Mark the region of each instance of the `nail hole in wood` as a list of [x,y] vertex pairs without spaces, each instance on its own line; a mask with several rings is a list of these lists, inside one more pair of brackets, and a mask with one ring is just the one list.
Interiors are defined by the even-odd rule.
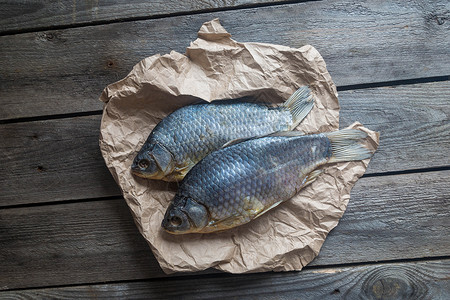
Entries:
[[445,21],[445,18],[441,17],[436,17],[437,24],[439,25],[443,25]]

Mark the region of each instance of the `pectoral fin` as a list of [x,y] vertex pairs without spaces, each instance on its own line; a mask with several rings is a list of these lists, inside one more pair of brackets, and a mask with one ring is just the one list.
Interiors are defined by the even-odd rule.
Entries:
[[275,203],[261,211],[256,215],[255,216],[254,218],[257,218],[266,212],[272,209],[282,203],[284,201],[279,201]]
[[[303,179],[302,186],[303,187],[310,184],[316,180],[324,171],[322,170],[315,170],[310,173]],[[285,201],[280,201],[276,202],[270,206],[264,209],[255,216],[254,218],[256,218],[260,216],[266,212],[272,209],[280,204]]]
[[257,218],[266,212],[272,209],[284,201],[279,201],[269,206],[265,207],[262,202],[261,202],[255,198],[249,198],[248,203],[250,208],[247,210],[248,214],[251,218],[251,219],[255,219]]
[[220,220],[216,220],[212,221],[208,224],[208,227],[214,227],[216,231],[217,230],[223,230],[231,228],[239,225],[243,223],[242,222],[243,216],[237,215],[232,215],[228,217]]
[[256,198],[248,196],[242,199],[242,207],[244,211],[241,215],[237,213],[223,219],[211,221],[208,225],[208,227],[213,227],[217,230],[223,230],[235,227],[246,223],[262,214],[265,209],[263,203]]
[[166,176],[166,178],[172,179],[169,181],[181,181],[189,171],[189,170],[196,164],[192,162],[188,162],[182,165],[179,165],[176,167],[174,169],[171,173]]

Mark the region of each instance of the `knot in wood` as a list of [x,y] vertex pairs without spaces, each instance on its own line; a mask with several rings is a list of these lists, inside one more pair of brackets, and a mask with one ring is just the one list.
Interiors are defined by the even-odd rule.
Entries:
[[367,275],[361,287],[362,297],[366,299],[424,299],[428,292],[428,288],[420,279],[415,272],[407,267],[393,266],[384,266],[374,270]]

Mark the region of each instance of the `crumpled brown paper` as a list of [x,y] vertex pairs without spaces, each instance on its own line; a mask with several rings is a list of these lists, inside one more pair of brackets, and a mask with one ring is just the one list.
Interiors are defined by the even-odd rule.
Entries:
[[[100,147],[106,163],[123,192],[124,197],[131,210],[140,231],[148,242],[162,269],[166,272],[203,270],[210,267],[229,272],[237,273],[246,272],[299,270],[316,257],[327,235],[337,224],[346,209],[351,189],[357,180],[365,171],[368,161],[343,163],[326,166],[325,171],[313,184],[305,188],[295,197],[250,223],[225,232],[206,234],[171,235],[161,230],[161,222],[166,209],[176,190],[176,184],[134,177],[130,172],[130,166],[135,156],[156,124],[169,113],[182,106],[197,102],[199,98],[209,101],[253,95],[260,101],[280,103],[286,99],[300,86],[309,85],[316,99],[314,108],[298,128],[306,133],[338,130],[339,107],[336,89],[326,68],[325,62],[316,49],[308,45],[298,49],[277,45],[258,43],[242,43],[234,41],[217,19],[206,23],[200,29],[197,40],[191,43],[184,55],[173,51],[169,54],[151,56],[138,63],[127,77],[107,87],[100,98],[105,104],[101,126]],[[368,147],[375,150],[378,145],[378,134],[365,128],[360,124],[353,124],[353,128],[360,128],[369,134]]]

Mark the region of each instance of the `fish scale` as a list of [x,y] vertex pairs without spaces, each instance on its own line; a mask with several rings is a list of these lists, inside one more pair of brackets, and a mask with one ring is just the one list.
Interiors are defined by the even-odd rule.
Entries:
[[[220,118],[219,114],[223,115],[221,111],[217,110],[209,110],[208,117],[204,118],[200,114],[204,108],[204,106],[208,106],[209,104],[203,105],[195,105],[186,111],[180,111],[184,116],[189,115],[193,116],[187,120],[192,120],[192,123],[185,121],[186,125],[181,134],[183,142],[175,141],[169,130],[161,126],[160,130],[166,134],[155,135],[164,145],[177,145],[183,151],[171,151],[175,156],[175,160],[179,161],[183,161],[192,156],[202,157],[202,151],[199,151],[200,147],[199,138],[201,135],[212,136],[205,144],[206,148],[204,152],[208,152],[212,149],[216,148],[218,144],[223,144],[228,141],[242,136],[241,132],[250,131],[255,133],[255,135],[260,135],[269,132],[273,130],[271,122],[274,122],[272,115],[282,116],[276,125],[276,130],[288,130],[288,124],[293,121],[287,110],[283,115],[283,111],[276,109],[266,110],[267,116],[261,117],[261,112],[258,116],[261,124],[253,124],[252,128],[242,128],[238,123],[246,117],[256,117],[256,113],[251,114],[251,110],[246,110],[247,116],[239,109],[233,105],[221,104],[229,106],[223,109],[226,117],[223,121],[223,126],[218,127],[216,120]],[[204,123],[212,132],[208,134],[208,131],[203,129]],[[255,109],[255,104],[249,103],[242,104],[247,105]],[[187,130],[191,131],[194,127],[194,132],[190,132],[191,136],[188,139]],[[217,133],[222,127],[226,129],[223,132]],[[179,119],[182,116],[173,116]],[[193,127],[187,127],[192,124]]]
[[[194,189],[198,191],[199,187],[189,183],[193,181],[197,181],[199,177],[205,177],[210,179],[209,183],[199,188],[202,191],[195,200],[211,209],[212,218],[218,220],[228,217],[221,212],[227,210],[222,206],[231,199],[232,213],[229,215],[241,213],[244,203],[240,200],[247,195],[259,199],[266,206],[270,206],[277,200],[279,195],[293,195],[296,187],[301,188],[300,171],[303,167],[299,164],[310,158],[310,166],[317,157],[312,156],[310,152],[304,149],[310,149],[312,142],[318,147],[323,146],[318,139],[314,141],[304,141],[308,138],[302,138],[304,146],[288,150],[280,147],[280,143],[292,144],[289,139],[273,137],[250,141],[243,146],[238,145],[223,149],[211,154],[208,159],[199,163],[198,167],[194,169],[181,184],[179,193],[191,195]],[[276,166],[276,173],[273,165],[269,160],[275,156],[281,165]],[[283,189],[273,187],[284,182],[290,185],[286,187],[283,183]],[[225,164],[228,168],[238,172],[223,172]],[[302,156],[306,157],[298,162],[292,158]],[[230,158],[235,161],[229,167]],[[261,172],[261,168],[265,168],[267,172]],[[223,154],[230,151],[232,155]],[[310,173],[308,167],[305,173]],[[278,157],[280,149],[282,154]],[[229,198],[224,196],[227,192]],[[269,147],[275,143],[275,147]],[[322,156],[326,159],[326,155]]]
[[157,124],[133,161],[132,170],[134,174],[142,177],[172,181],[180,181],[194,165],[209,153],[218,149],[230,140],[266,135],[274,132],[292,130],[303,120],[312,108],[314,102],[308,87],[302,87],[297,91],[283,104],[277,107],[271,107],[266,104],[246,102],[241,100],[229,100],[215,101],[211,103],[185,106],[173,112]]
[[302,188],[316,179],[321,173],[318,168],[327,163],[365,159],[370,157],[372,153],[358,142],[367,135],[359,130],[342,130],[342,131],[304,136],[299,133],[278,133],[263,137],[246,140],[223,148],[208,155],[195,166],[186,176],[180,184],[179,189],[166,212],[162,225],[166,230],[172,233],[201,232],[205,233],[227,229],[246,223],[282,202],[291,198]]

